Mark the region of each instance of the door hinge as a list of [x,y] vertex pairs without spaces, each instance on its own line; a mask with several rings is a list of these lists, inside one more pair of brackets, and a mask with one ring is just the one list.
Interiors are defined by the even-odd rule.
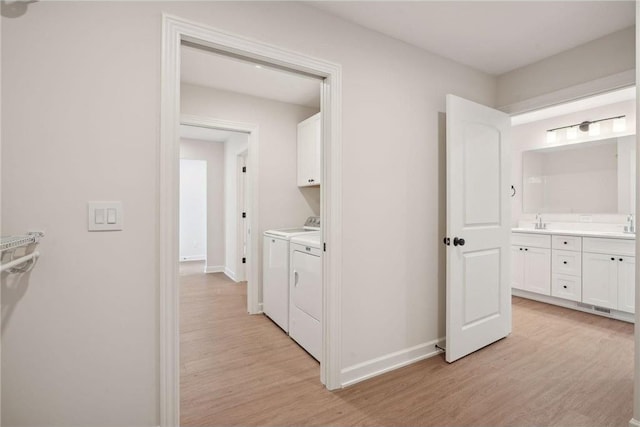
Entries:
[[327,242],[323,243],[323,251],[326,252],[326,243]]
[[246,259],[244,256],[242,259],[242,263],[245,264],[246,263]]
[[246,173],[246,166],[243,166],[242,168],[242,172],[245,173]]
[[246,212],[242,212],[242,218],[246,218]]

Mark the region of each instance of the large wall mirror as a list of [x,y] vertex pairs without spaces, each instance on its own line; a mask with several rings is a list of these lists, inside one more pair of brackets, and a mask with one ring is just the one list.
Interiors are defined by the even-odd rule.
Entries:
[[635,135],[626,136],[528,151],[523,152],[523,212],[528,213],[543,213],[626,214],[635,212],[636,142]]

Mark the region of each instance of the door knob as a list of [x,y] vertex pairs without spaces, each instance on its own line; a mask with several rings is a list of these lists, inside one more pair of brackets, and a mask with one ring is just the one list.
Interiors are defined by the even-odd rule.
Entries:
[[466,241],[462,238],[454,237],[453,244],[455,246],[464,246],[465,242]]

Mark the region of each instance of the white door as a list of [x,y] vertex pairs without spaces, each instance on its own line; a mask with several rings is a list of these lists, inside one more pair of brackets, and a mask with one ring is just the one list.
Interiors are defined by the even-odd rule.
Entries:
[[606,308],[617,309],[618,299],[618,257],[612,255],[589,253],[583,253],[583,279],[582,302]]
[[530,247],[525,247],[524,280],[524,288],[525,290],[545,295],[551,295],[551,254],[549,249]]
[[447,95],[447,234],[451,242],[447,249],[446,326],[446,361],[452,362],[496,341],[511,333],[510,244],[510,162],[511,148],[509,144],[510,118],[506,114],[452,95]]
[[248,205],[247,200],[246,183],[247,171],[246,167],[247,163],[247,151],[246,151],[237,156],[238,174],[238,191],[237,195],[238,209],[240,216],[237,233],[238,237],[236,246],[240,249],[236,252],[238,257],[237,261],[238,269],[237,277],[240,282],[246,280],[247,245],[248,237],[248,219],[246,215]]

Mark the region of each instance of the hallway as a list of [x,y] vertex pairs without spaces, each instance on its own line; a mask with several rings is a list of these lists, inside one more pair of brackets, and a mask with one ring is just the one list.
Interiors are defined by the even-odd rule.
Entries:
[[235,284],[222,274],[203,274],[200,263],[181,263],[181,425],[186,426],[340,425],[393,426],[506,425],[539,426],[627,426],[632,416],[633,325],[622,322],[519,298],[513,298],[513,333],[507,338],[450,365],[439,355],[337,392],[329,392],[319,383],[319,365],[265,316],[246,314],[246,284]]

